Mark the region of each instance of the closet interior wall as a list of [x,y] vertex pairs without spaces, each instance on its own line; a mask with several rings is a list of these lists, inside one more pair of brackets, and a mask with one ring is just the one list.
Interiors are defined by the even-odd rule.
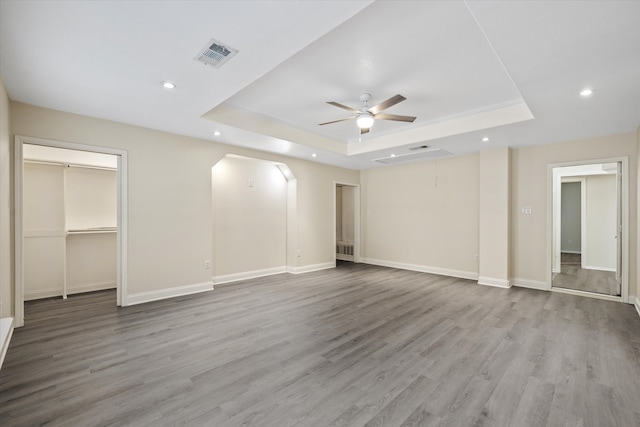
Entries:
[[24,160],[24,297],[28,300],[60,296],[66,298],[68,294],[115,288],[117,281],[117,178],[116,169],[63,163]]

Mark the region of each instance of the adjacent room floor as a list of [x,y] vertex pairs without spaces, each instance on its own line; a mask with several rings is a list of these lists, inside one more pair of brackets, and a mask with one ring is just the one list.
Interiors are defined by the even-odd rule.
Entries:
[[0,419],[3,425],[100,426],[287,426],[438,425],[537,426],[640,426],[640,318],[632,305],[520,288],[503,289],[481,286],[467,280],[358,264],[345,263],[334,269],[299,275],[278,275],[216,287],[212,292],[117,309],[112,291],[30,302],[26,306],[26,326],[16,330],[0,376]]
[[561,253],[561,272],[553,275],[553,286],[563,288],[607,295],[619,295],[616,279],[616,272],[581,268],[581,254]]

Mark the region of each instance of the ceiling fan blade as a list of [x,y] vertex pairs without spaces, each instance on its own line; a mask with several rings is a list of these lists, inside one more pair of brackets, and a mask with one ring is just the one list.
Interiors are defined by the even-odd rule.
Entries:
[[370,128],[361,128],[360,130],[360,134],[362,135],[368,133],[370,130]]
[[356,116],[352,116],[347,118],[336,120],[323,123],[318,124],[321,125],[326,125],[341,122],[349,120],[352,120],[356,118]]
[[332,102],[326,102],[329,104],[346,110],[355,113],[360,113],[360,111],[356,109],[352,108],[336,102],[330,101]]
[[375,115],[375,119],[399,121],[408,122],[412,122],[417,118],[412,116],[397,115],[380,113]]
[[380,112],[405,100],[406,98],[401,95],[398,94],[379,104],[369,109],[368,111],[375,115],[376,114]]

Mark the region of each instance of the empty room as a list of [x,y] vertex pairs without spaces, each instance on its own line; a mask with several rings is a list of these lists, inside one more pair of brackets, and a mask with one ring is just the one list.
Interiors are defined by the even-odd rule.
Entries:
[[0,425],[5,426],[640,426],[640,290],[638,260],[640,184],[640,1],[406,1],[364,0],[124,1],[0,0]]

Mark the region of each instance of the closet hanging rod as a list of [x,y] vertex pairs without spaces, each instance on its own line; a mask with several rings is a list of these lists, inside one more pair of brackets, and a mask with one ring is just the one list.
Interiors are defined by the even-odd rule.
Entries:
[[89,165],[80,164],[64,162],[45,161],[41,160],[28,159],[24,159],[24,163],[38,164],[59,166],[74,167],[92,169],[103,170],[116,171],[117,168]]

